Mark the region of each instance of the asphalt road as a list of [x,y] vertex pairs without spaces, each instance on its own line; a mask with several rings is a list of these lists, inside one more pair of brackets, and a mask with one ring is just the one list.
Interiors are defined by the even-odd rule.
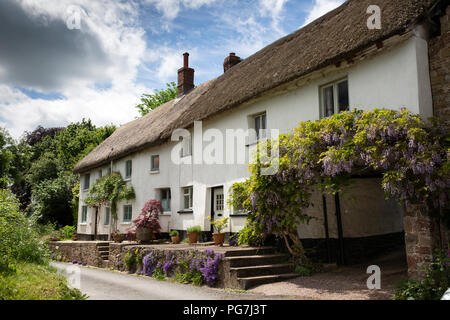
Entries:
[[78,288],[92,300],[241,300],[264,299],[286,299],[286,297],[269,296],[246,293],[227,292],[223,289],[210,288],[205,286],[199,287],[166,281],[159,281],[146,276],[139,276],[108,270],[90,267],[86,267],[64,263],[58,263],[54,262],[51,264],[55,267],[69,279],[69,283]]

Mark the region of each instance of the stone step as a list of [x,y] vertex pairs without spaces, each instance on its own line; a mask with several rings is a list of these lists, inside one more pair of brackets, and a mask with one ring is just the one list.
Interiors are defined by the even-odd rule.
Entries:
[[238,278],[253,277],[258,276],[273,275],[293,272],[293,265],[288,263],[282,264],[276,264],[264,265],[254,266],[240,267],[230,268],[230,273],[235,273]]
[[262,276],[250,277],[238,278],[238,280],[241,285],[242,289],[246,290],[252,287],[253,287],[264,284],[276,282],[291,279],[299,276],[298,274],[294,273],[284,273],[282,274],[270,275]]
[[246,256],[258,255],[273,254],[275,253],[276,249],[275,247],[263,247],[259,248],[247,248],[243,249],[227,250],[225,254],[225,257]]
[[256,266],[261,265],[279,264],[286,263],[288,256],[284,254],[270,254],[266,255],[260,255],[246,256],[226,257],[225,259],[229,261],[231,268],[236,267]]
[[97,250],[100,252],[109,252],[109,247],[97,247]]

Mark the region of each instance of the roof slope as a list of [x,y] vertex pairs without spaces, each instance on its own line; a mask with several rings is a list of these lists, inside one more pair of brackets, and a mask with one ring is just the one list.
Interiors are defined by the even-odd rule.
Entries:
[[[123,125],[75,166],[74,172],[79,173],[89,170],[148,147],[162,143],[168,139],[176,128],[190,127],[195,120],[202,120],[239,105],[273,88],[331,64],[368,47],[379,41],[404,32],[430,7],[434,0],[348,0],[344,4],[295,32],[280,39],[249,57],[222,75],[199,86],[176,103],[172,101],[160,106],[143,117]],[[368,30],[366,22],[369,16],[366,12],[369,5],[378,5],[381,9],[381,29]]]

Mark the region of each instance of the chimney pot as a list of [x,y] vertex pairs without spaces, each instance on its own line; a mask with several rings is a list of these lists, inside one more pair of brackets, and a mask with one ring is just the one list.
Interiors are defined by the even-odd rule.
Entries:
[[178,94],[178,98],[189,91],[194,88],[194,73],[195,69],[189,68],[189,53],[185,52],[183,55],[183,67],[178,70],[178,85],[177,87],[178,91],[177,96]]

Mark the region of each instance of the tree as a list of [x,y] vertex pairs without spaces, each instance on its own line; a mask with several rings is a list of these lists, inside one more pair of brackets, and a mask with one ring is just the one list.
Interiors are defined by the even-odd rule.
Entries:
[[5,188],[11,181],[11,177],[10,173],[12,158],[13,160],[13,155],[10,149],[10,147],[13,142],[13,140],[6,129],[0,127],[0,188]]
[[166,84],[167,88],[160,90],[154,90],[157,92],[154,94],[143,94],[141,97],[141,104],[135,105],[142,117],[159,106],[176,98],[177,96],[177,88],[175,82],[171,82]]

